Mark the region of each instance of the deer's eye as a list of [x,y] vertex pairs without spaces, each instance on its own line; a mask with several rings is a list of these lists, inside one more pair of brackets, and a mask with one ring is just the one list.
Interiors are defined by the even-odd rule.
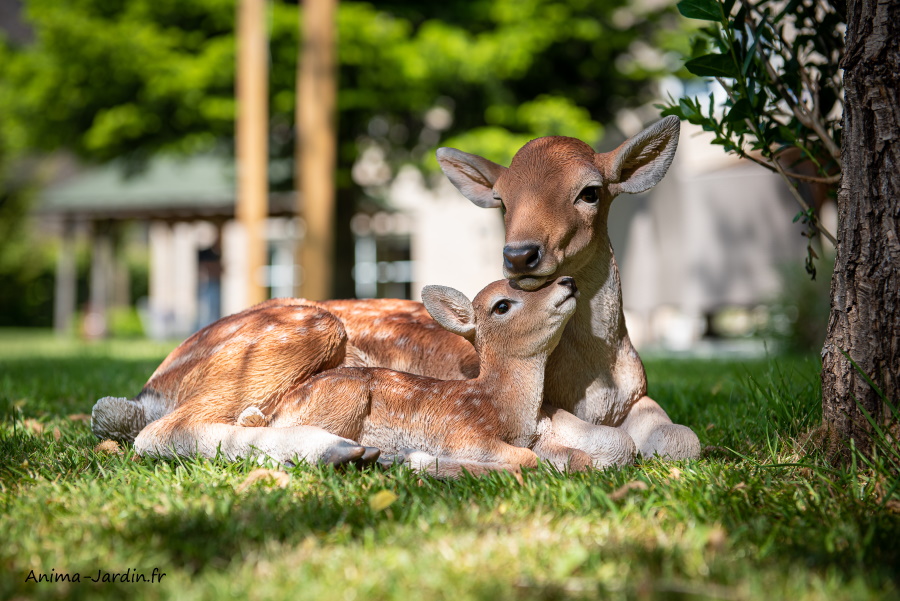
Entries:
[[498,315],[502,315],[508,312],[510,308],[510,303],[506,300],[500,300],[494,305],[492,309],[492,313]]
[[499,202],[501,211],[504,215],[506,212],[506,207],[504,203],[503,202],[502,198],[498,192],[494,190],[492,190],[492,197],[494,200]]
[[577,197],[577,200],[580,200],[588,204],[594,204],[598,203],[599,199],[599,192],[597,187],[587,187],[581,191]]

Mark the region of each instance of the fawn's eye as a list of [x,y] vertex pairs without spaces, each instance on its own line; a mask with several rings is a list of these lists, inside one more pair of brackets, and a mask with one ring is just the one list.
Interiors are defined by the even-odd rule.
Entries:
[[580,200],[588,204],[596,204],[599,200],[599,194],[598,187],[588,187],[582,190],[577,197],[577,200]]
[[502,315],[508,312],[510,308],[510,303],[506,300],[500,300],[494,305],[491,312],[497,315]]

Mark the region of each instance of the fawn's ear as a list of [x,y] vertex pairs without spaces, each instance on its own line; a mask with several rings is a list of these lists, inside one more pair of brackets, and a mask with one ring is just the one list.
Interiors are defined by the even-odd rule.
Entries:
[[597,155],[597,161],[606,164],[606,176],[610,182],[609,190],[615,195],[624,192],[633,194],[643,192],[655,186],[665,175],[674,157],[678,142],[680,129],[680,120],[674,116],[668,116],[640,132],[609,153]]
[[470,341],[474,341],[475,331],[475,322],[473,306],[467,297],[453,288],[435,285],[428,285],[423,288],[422,295],[423,302],[430,315],[446,330],[464,337]]
[[463,152],[452,148],[443,147],[436,150],[436,157],[444,173],[457,189],[466,197],[475,204],[483,208],[498,208],[501,200],[494,198],[492,189],[498,178],[505,172],[507,168],[476,155]]

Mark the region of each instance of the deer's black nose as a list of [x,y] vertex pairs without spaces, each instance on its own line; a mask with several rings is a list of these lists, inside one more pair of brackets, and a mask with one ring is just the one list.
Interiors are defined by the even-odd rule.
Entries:
[[577,287],[574,278],[566,276],[559,279],[558,284],[565,287],[569,288],[572,294],[577,293]]
[[516,273],[522,273],[536,268],[540,262],[542,255],[542,251],[540,246],[533,243],[515,244],[510,244],[505,246],[503,250],[504,262],[504,266],[509,272]]

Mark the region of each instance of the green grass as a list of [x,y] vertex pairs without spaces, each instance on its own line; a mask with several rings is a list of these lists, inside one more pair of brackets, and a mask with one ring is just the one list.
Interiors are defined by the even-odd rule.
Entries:
[[[657,359],[647,364],[652,393],[678,422],[692,426],[708,449],[703,459],[675,464],[651,460],[630,468],[569,475],[543,471],[525,473],[521,481],[508,474],[446,482],[417,476],[401,469],[356,471],[303,466],[291,470],[284,488],[271,480],[241,486],[257,465],[203,460],[160,461],[98,452],[87,424],[68,416],[88,412],[98,396],[135,394],[171,346],[131,340],[87,344],[23,332],[0,333],[0,598],[30,598],[327,599],[775,599],[899,599],[900,517],[883,496],[897,478],[885,470],[835,469],[801,451],[795,441],[820,420],[816,358],[790,358],[737,362]],[[84,579],[100,571],[125,572],[151,574],[155,567],[167,575],[158,583],[93,583]],[[82,583],[25,582],[32,569],[37,574],[81,573]],[[372,501],[385,489],[398,497],[385,509]],[[614,494],[624,483],[643,482],[624,494]]]

